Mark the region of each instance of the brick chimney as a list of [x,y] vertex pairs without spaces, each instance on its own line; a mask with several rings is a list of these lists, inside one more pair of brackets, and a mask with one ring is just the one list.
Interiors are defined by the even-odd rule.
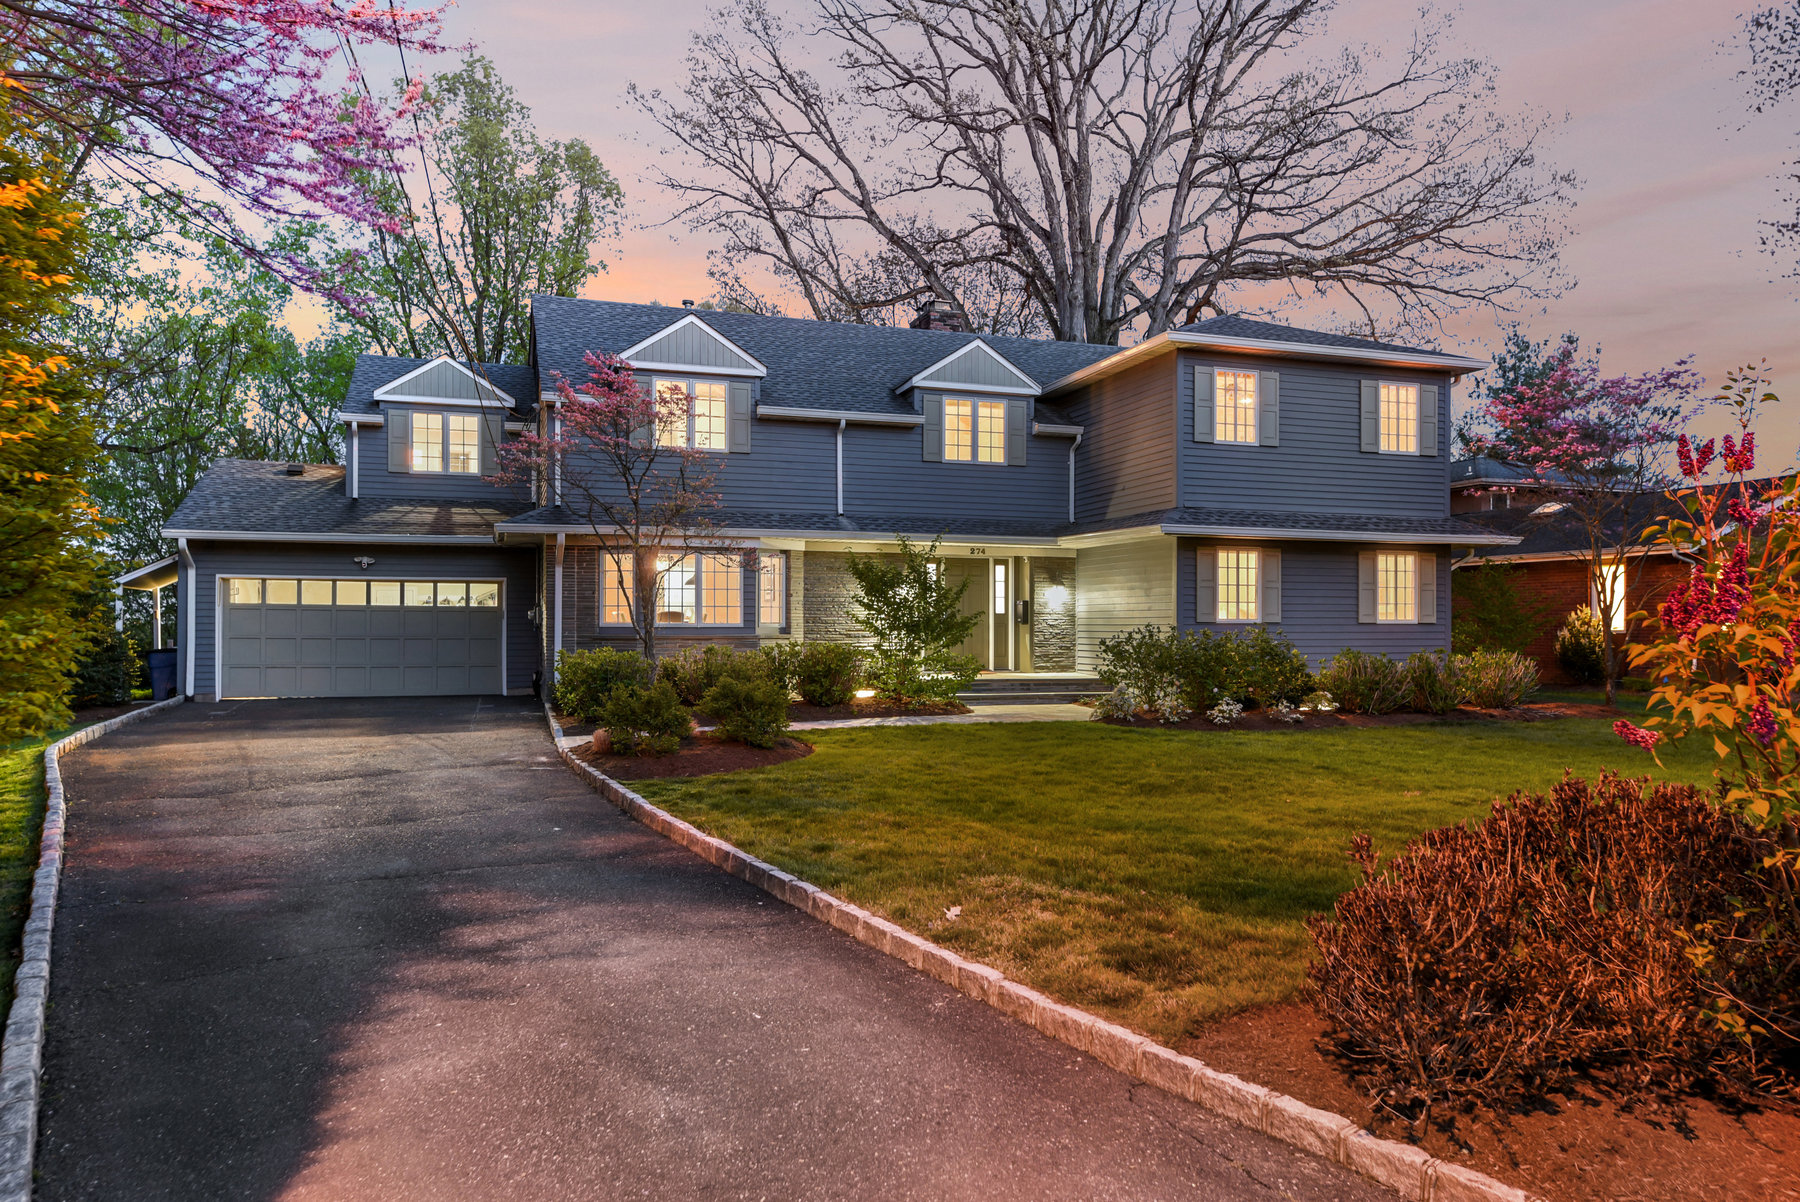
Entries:
[[950,302],[928,297],[920,303],[915,317],[909,324],[910,328],[958,332],[966,332],[960,317]]

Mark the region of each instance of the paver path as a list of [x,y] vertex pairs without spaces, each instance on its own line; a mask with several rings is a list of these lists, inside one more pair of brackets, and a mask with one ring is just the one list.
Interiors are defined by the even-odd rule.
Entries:
[[555,760],[539,711],[521,700],[195,703],[110,735],[64,760],[71,800],[69,863],[56,930],[39,1161],[39,1199],[152,1199],[1377,1199],[1389,1196],[1359,1179],[1127,1079],[788,908],[618,815]]

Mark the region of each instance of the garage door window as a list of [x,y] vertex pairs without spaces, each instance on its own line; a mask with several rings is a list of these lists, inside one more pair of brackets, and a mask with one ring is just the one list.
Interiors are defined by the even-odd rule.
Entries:
[[368,603],[368,582],[360,580],[338,580],[336,584],[336,599],[338,605],[364,605]]
[[498,582],[314,580],[227,578],[223,580],[227,603],[234,605],[262,605],[355,606],[435,608],[499,608],[500,586]]

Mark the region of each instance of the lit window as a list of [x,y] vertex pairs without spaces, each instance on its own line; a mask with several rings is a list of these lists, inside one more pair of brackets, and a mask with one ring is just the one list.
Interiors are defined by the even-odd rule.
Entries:
[[993,614],[1004,615],[1008,609],[1009,589],[1007,571],[1007,561],[997,559],[993,564]]
[[1005,403],[984,401],[978,404],[978,435],[977,458],[979,462],[1002,463],[1005,456]]
[[759,624],[771,626],[786,626],[787,558],[784,552],[761,552],[758,568],[758,590]]
[[1217,553],[1217,620],[1227,622],[1235,621],[1254,622],[1259,619],[1260,575],[1260,556],[1257,550],[1242,550],[1220,549]]
[[944,459],[966,461],[971,459],[973,454],[973,401],[948,399],[944,403]]
[[1607,618],[1611,631],[1622,634],[1626,629],[1626,616],[1629,608],[1626,602],[1626,582],[1623,564],[1611,564],[1603,567],[1596,580],[1594,606],[1595,612]]
[[444,418],[442,414],[428,413],[413,413],[411,424],[412,455],[410,467],[416,472],[442,472],[444,468]]
[[303,580],[300,587],[300,600],[303,605],[331,605],[333,600],[333,582],[329,580]]
[[697,382],[694,389],[693,410],[693,446],[700,449],[726,450],[726,385],[722,382]]
[[1215,375],[1215,441],[1255,444],[1258,440],[1257,423],[1257,374],[1252,372],[1218,371]]
[[702,608],[701,621],[706,624],[721,625],[737,625],[741,623],[742,605],[742,584],[741,561],[736,554],[708,554],[701,557]]
[[296,581],[291,579],[272,579],[264,581],[265,597],[266,603],[276,605],[295,605],[298,598]]
[[474,474],[479,472],[479,423],[482,419],[475,415],[458,414],[448,416],[448,471],[456,473]]
[[469,606],[477,608],[497,608],[499,604],[499,586],[497,582],[471,582],[469,586]]
[[635,585],[633,566],[628,552],[622,555],[603,553],[601,557],[601,569],[603,576],[603,623],[624,625],[633,623],[631,608]]
[[660,577],[656,621],[660,623],[695,623],[698,585],[698,565],[694,556],[677,557],[659,557],[657,567]]
[[1381,622],[1417,622],[1417,558],[1415,554],[1382,552],[1377,555],[1377,620]]
[[1380,450],[1384,452],[1412,454],[1418,453],[1419,421],[1419,388],[1415,385],[1381,383],[1380,388]]
[[403,581],[404,603],[406,607],[433,607],[435,599],[435,586],[433,582]]
[[234,604],[261,604],[262,583],[261,579],[232,578],[227,580],[227,592],[228,602]]
[[439,582],[436,587],[436,606],[448,608],[464,608],[467,604],[467,584],[463,582]]
[[368,582],[361,580],[337,580],[336,585],[336,604],[341,605],[352,605],[361,606],[367,604],[368,592]]
[[377,606],[399,606],[401,602],[401,584],[397,581],[373,581],[370,586],[370,604]]

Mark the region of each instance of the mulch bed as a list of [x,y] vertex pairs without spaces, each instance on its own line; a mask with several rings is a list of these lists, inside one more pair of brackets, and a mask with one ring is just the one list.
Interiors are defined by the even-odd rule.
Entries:
[[1619,718],[1623,712],[1615,707],[1592,703],[1559,701],[1530,703],[1507,709],[1483,709],[1464,705],[1444,715],[1404,712],[1375,715],[1336,712],[1324,715],[1304,714],[1299,722],[1283,722],[1260,710],[1249,710],[1228,727],[1220,727],[1199,713],[1178,723],[1164,723],[1149,717],[1100,719],[1111,725],[1146,728],[1156,727],[1190,730],[1311,730],[1348,727],[1399,726],[1439,722],[1540,721],[1568,718]]
[[774,748],[762,749],[727,741],[709,732],[697,734],[684,739],[676,753],[663,756],[595,755],[592,742],[582,744],[571,752],[576,757],[614,779],[623,781],[649,779],[694,777],[778,764],[810,755],[814,749],[810,744],[788,737],[781,738]]
[[[1479,1110],[1457,1114],[1417,1135],[1416,1141],[1434,1156],[1464,1164],[1517,1187],[1563,1202],[1758,1202],[1800,1198],[1800,1111],[1782,1106],[1748,1108],[1699,1097],[1630,1110],[1597,1085],[1552,1098],[1519,1114]],[[1308,1003],[1290,1002],[1252,1010],[1210,1025],[1178,1049],[1218,1068],[1369,1125],[1384,1138],[1413,1139],[1409,1123],[1390,1117],[1376,1118],[1365,1093],[1321,1044],[1322,1024]]]
[[955,701],[925,704],[911,707],[902,706],[874,698],[853,700],[846,705],[827,707],[812,706],[803,702],[789,703],[789,718],[791,722],[928,715],[955,715],[971,713],[970,707]]

